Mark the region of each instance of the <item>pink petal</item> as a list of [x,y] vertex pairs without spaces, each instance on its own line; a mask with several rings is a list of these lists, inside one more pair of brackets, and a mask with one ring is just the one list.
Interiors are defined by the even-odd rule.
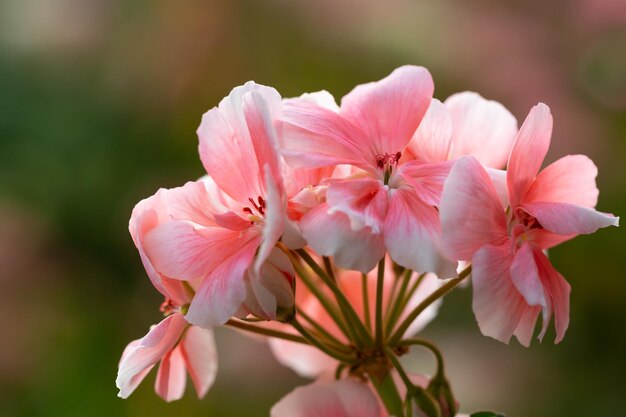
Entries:
[[517,207],[524,198],[532,182],[535,178],[549,148],[553,122],[549,107],[541,103],[532,108],[530,112],[519,131],[509,159],[507,181],[510,201],[513,208]]
[[262,265],[258,273],[248,269],[245,279],[247,291],[244,306],[250,313],[258,317],[270,320],[276,320],[278,309],[291,309],[294,305],[294,281],[295,272],[289,258],[279,248],[273,248],[271,254]]
[[330,213],[328,205],[324,203],[319,205],[311,210],[302,218],[300,226],[304,237],[308,243],[320,256],[333,256],[338,267],[349,269],[354,269],[366,273],[373,269],[385,253],[385,249],[382,234],[374,234],[368,227],[356,232],[351,228],[350,221],[346,215],[340,212]]
[[455,159],[464,155],[472,155],[486,167],[501,168],[505,166],[517,132],[517,122],[515,118],[506,108],[496,101],[487,100],[475,92],[464,92],[450,96],[444,103],[452,118],[452,143],[450,159]]
[[[152,369],[155,365],[150,365],[141,371],[137,373],[125,382],[123,389],[119,384],[117,380],[116,382],[120,391],[118,396],[122,398],[127,398],[139,385],[147,375]],[[141,340],[138,339],[130,342],[124,350],[118,366],[123,362],[126,357],[140,345]],[[119,372],[118,374],[118,380],[119,378]]]
[[168,402],[174,401],[179,399],[183,396],[186,384],[186,377],[184,359],[179,345],[167,354],[161,360],[155,382],[155,391],[162,399]]
[[215,224],[214,216],[217,208],[207,189],[204,180],[196,182],[189,182],[182,187],[171,189],[161,189],[155,195],[143,200],[137,204],[133,210],[129,224],[129,230],[135,244],[139,251],[144,266],[153,284],[166,298],[174,300],[178,304],[183,304],[189,302],[189,296],[181,283],[166,276],[162,275],[162,271],[158,271],[146,253],[145,236],[164,223],[179,219],[190,220],[200,225],[210,226]]
[[363,139],[371,148],[373,152],[372,156],[387,153],[392,154],[404,150],[418,127],[431,102],[434,87],[431,75],[425,68],[414,66],[402,66],[393,71],[390,75],[379,81],[360,85],[356,87],[342,99],[340,112],[354,124],[361,127],[366,135]]
[[334,111],[304,100],[294,100],[284,104],[284,111],[282,119],[281,152],[288,164],[294,168],[317,168],[346,163],[368,169],[375,163],[375,154],[363,141],[365,135],[361,129]]
[[381,409],[376,396],[366,384],[351,379],[326,382],[318,382],[297,388],[288,394],[273,406],[270,413],[271,417],[381,417],[386,415]]
[[513,283],[522,296],[525,298],[527,304],[531,306],[541,306],[545,308],[547,305],[543,287],[535,261],[531,244],[525,242],[516,252],[512,263],[510,272]]
[[275,134],[272,120],[280,114],[281,102],[280,96],[274,89],[249,82],[243,86],[237,87],[214,108],[205,113],[198,129],[200,157],[206,170],[222,190],[241,203],[246,203],[248,198],[264,195],[263,168],[265,164],[276,166]]
[[147,335],[138,342],[133,344],[132,349],[125,353],[120,363],[116,384],[120,391],[118,395],[123,398],[127,398],[137,386],[139,381],[132,379],[139,375],[145,376],[144,371],[153,366],[165,356],[168,352],[172,350],[178,341],[183,331],[188,324],[181,314],[174,314],[169,316],[156,325],[151,328]]
[[273,354],[279,363],[291,369],[300,376],[306,378],[316,378],[325,373],[332,373],[338,365],[337,361],[316,348],[311,346],[287,341],[282,339],[270,338],[268,343]]
[[420,199],[432,206],[439,206],[444,184],[448,176],[453,163],[452,161],[429,163],[424,163],[415,160],[402,164],[398,169],[396,174],[392,176],[389,184],[391,188],[399,188],[394,184],[398,177],[412,186]]
[[388,197],[387,192],[388,187],[384,186],[380,181],[367,177],[362,178],[345,180],[334,182],[329,186],[326,195],[327,201],[330,208],[331,212],[340,212],[348,216],[353,230],[358,231],[365,227],[371,228],[374,233],[380,233],[386,213]]
[[531,342],[534,331],[537,321],[538,316],[542,309],[542,306],[532,306],[526,305],[521,315],[520,321],[514,333],[520,343],[521,344],[526,347],[529,347]]
[[335,112],[339,112],[339,107],[337,104],[335,99],[332,94],[325,90],[320,90],[320,91],[309,93],[305,93],[300,96],[296,98],[284,99],[283,102],[286,103],[291,103],[300,101],[312,103],[327,109]]
[[203,227],[188,221],[175,221],[162,224],[148,232],[144,238],[144,250],[157,271],[169,277],[184,280],[189,280],[207,275],[228,257],[235,253],[244,245],[254,239],[259,239],[252,233],[244,233],[217,227]]
[[280,238],[285,228],[287,203],[286,197],[279,178],[275,177],[268,165],[265,166],[266,176],[266,205],[265,218],[263,223],[262,238],[255,261],[254,270],[258,274],[261,267],[273,249],[276,243]]
[[513,259],[509,243],[498,246],[488,245],[483,247],[476,252],[472,260],[472,274],[473,296],[472,307],[481,331],[485,335],[508,344],[511,337],[516,331],[522,320],[523,326],[528,325],[522,319],[527,312],[527,304],[513,283],[509,272]]
[[408,146],[410,150],[417,160],[425,162],[437,162],[447,160],[450,149],[452,134],[452,117],[444,105],[438,100],[433,98],[427,111],[418,128],[412,138]]
[[500,200],[502,207],[509,207],[510,203],[509,202],[507,186],[507,174],[505,170],[501,170],[487,167],[486,170],[494,186]]
[[535,217],[544,228],[548,231],[562,235],[575,234],[589,234],[594,232],[601,228],[619,225],[619,218],[610,214],[599,212],[591,208],[565,203],[552,203],[536,202],[524,204],[523,209]]
[[436,208],[420,200],[413,190],[407,189],[390,190],[389,207],[384,225],[384,232],[385,244],[390,255],[395,262],[409,269],[422,272],[433,272],[441,278],[447,278],[456,276],[456,263],[446,260],[441,254],[439,247],[441,232],[438,214]]
[[245,297],[245,286],[243,277],[246,269],[251,266],[258,243],[252,241],[227,258],[204,279],[189,308],[186,319],[191,323],[204,328],[211,328],[225,323],[240,307]]
[[505,214],[496,190],[484,168],[472,157],[462,157],[455,163],[445,183],[439,210],[442,230],[442,248],[444,252],[450,259],[461,260],[469,260],[478,249],[487,244],[500,244],[508,239]]
[[544,229],[536,229],[528,232],[528,238],[534,242],[539,248],[544,249],[549,249],[573,238],[577,236],[576,234],[570,234],[564,235],[556,234]]
[[186,366],[199,398],[203,398],[213,384],[216,376],[218,367],[217,354],[213,333],[211,329],[205,329],[195,326],[190,326],[187,330],[183,339],[180,344],[180,348],[183,354]]
[[569,155],[558,160],[547,167],[538,174],[522,203],[539,202],[551,202],[568,203],[586,207],[594,208],[597,202],[599,192],[595,181],[598,171],[594,163],[587,157],[583,155]]
[[[558,271],[555,270],[543,252],[539,250],[535,250],[534,254],[546,293],[551,301],[551,308],[554,313],[556,334],[555,343],[559,343],[563,338],[568,327],[569,323],[569,300],[571,287]],[[548,324],[544,313],[544,329],[540,335],[541,339],[545,333],[545,329]]]

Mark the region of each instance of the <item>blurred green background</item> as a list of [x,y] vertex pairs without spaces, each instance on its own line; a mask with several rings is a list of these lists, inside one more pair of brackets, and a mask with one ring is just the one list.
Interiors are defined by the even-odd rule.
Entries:
[[[489,1],[265,0],[236,1],[3,0],[0,5],[0,322],[4,333],[0,345],[0,416],[158,416],[163,415],[266,416],[271,405],[303,380],[278,365],[265,346],[223,329],[217,332],[220,366],[217,383],[202,402],[197,400],[190,388],[182,401],[167,405],[152,392],[153,375],[127,400],[118,399],[114,383],[118,359],[126,342],[144,335],[150,324],[160,321],[160,296],[150,285],[126,228],[133,205],[162,187],[173,187],[202,175],[195,133],[201,115],[235,87],[250,79],[277,88],[285,98],[325,88],[339,98],[358,83],[379,79],[401,64],[412,63],[429,67],[435,80],[437,98],[444,99],[455,91],[474,90],[509,107],[521,123],[530,107],[540,100],[549,104],[555,117],[555,130],[549,161],[568,153],[586,153],[599,165],[600,210],[624,215],[626,208],[626,4],[624,0]],[[424,334],[441,345],[447,357],[453,386],[465,411],[494,408],[515,416],[613,416],[626,414],[626,296],[624,230],[614,228],[579,238],[552,251],[552,261],[573,286],[570,330],[561,345],[552,344],[553,332],[527,350],[514,342],[509,347],[480,335],[471,313],[469,289],[458,291],[447,297],[438,320]],[[416,356],[413,370],[433,371],[427,357]]]

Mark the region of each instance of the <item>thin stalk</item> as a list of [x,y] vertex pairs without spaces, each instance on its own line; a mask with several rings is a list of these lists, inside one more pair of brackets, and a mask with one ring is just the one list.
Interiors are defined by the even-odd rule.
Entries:
[[326,270],[326,272],[331,279],[336,282],[336,278],[334,274],[334,270],[331,261],[329,257],[324,256],[323,258],[324,266]]
[[402,312],[402,307],[410,280],[413,271],[407,269],[403,274],[401,279],[402,281],[399,291],[395,298],[391,299],[387,309],[386,313],[385,324],[386,322],[385,330],[385,334],[391,334],[395,325],[397,320]]
[[295,317],[290,323],[309,343],[315,346],[323,352],[329,356],[343,363],[354,364],[357,362],[355,357],[349,356],[337,351],[322,343],[309,332],[305,327],[300,324]]
[[271,329],[260,327],[253,325],[234,319],[230,319],[226,324],[226,325],[250,332],[260,334],[266,336],[287,340],[293,342],[309,345],[310,343],[304,338],[300,336],[287,333]]
[[[407,399],[412,398],[418,405],[425,414],[431,417],[441,417],[441,413],[440,408],[435,399],[431,396],[422,388],[413,384],[399,361],[390,347],[385,346],[384,349],[387,356],[406,386],[407,390]],[[412,405],[408,404],[406,405],[409,407]]]
[[346,366],[345,364],[339,364],[336,369],[335,372],[335,379],[337,380],[341,379],[341,375]]
[[398,346],[415,346],[413,345],[421,346],[431,351],[435,357],[437,364],[437,370],[434,378],[440,378],[445,375],[443,355],[442,355],[440,350],[432,343],[428,341],[423,339],[411,338],[412,339],[407,339],[400,342]]
[[313,329],[329,342],[333,347],[346,352],[347,353],[351,352],[351,349],[344,345],[345,344],[331,334],[322,326],[318,323],[302,310],[299,308],[297,308],[297,314],[303,318]]
[[358,336],[357,343],[362,342],[370,344],[373,342],[371,336],[358,316],[352,306],[338,286],[312,258],[306,251],[302,249],[295,250],[298,254],[324,282],[330,289],[333,293],[336,299],[340,309],[348,323],[352,324],[356,330]]
[[386,409],[390,416],[399,417],[404,417],[403,405],[403,401],[399,394],[397,387],[392,377],[391,373],[388,373],[381,381],[372,376],[370,379],[379,396],[384,404]]
[[471,274],[471,264],[461,272],[457,278],[450,279],[443,285],[420,303],[404,320],[390,339],[390,345],[396,345],[400,340],[410,325],[419,315],[422,312],[436,300],[442,297],[461,283],[465,278]]
[[376,317],[375,326],[376,324],[375,340],[376,346],[382,346],[383,341],[384,337],[383,332],[383,289],[385,270],[385,259],[384,255],[378,263],[377,278],[376,305]]
[[417,289],[419,288],[419,286],[423,281],[425,277],[426,273],[421,273],[417,278],[406,293],[401,305],[400,308],[401,312],[404,309]]
[[415,386],[414,385],[404,370],[402,366],[394,353],[389,346],[385,346],[384,349],[387,357],[390,361],[398,373],[408,390],[409,389]]
[[369,298],[368,289],[368,278],[366,273],[362,273],[362,283],[363,305],[363,311],[365,322],[367,329],[371,332],[372,330],[370,314]]
[[287,250],[285,253],[288,255],[297,274],[305,285],[318,300],[322,306],[328,313],[333,320],[348,339],[355,341],[354,331],[351,332],[348,328],[346,323],[333,304],[325,294],[320,289],[319,285],[313,282],[312,278],[302,266],[299,259],[294,256],[292,252]]

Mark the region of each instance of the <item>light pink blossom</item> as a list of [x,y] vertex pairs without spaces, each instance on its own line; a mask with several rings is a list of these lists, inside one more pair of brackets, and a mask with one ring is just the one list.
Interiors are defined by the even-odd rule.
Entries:
[[222,324],[235,314],[244,316],[250,313],[273,320],[279,308],[293,307],[292,283],[294,272],[285,255],[273,247],[285,229],[287,203],[281,176],[274,123],[281,110],[281,98],[274,89],[250,82],[235,89],[214,108],[206,112],[198,129],[200,157],[209,176],[175,189],[162,189],[155,195],[139,203],[133,212],[130,229],[151,280],[169,298],[180,299],[180,286],[173,284],[176,280],[189,282],[196,292],[185,318],[191,323],[207,328]]
[[203,398],[214,382],[217,369],[217,357],[214,339],[212,330],[189,325],[179,311],[170,315],[158,324],[152,327],[146,336],[139,340],[132,341],[123,352],[116,381],[120,397],[127,398],[137,387],[154,366],[160,362],[155,383],[155,390],[160,397],[169,402],[179,399],[183,396],[186,384],[186,372],[189,373],[199,398]]
[[386,417],[387,415],[379,403],[377,397],[368,385],[354,379],[346,379],[334,381],[320,381],[301,387],[297,388],[288,394],[271,408],[270,417]]
[[285,104],[281,150],[288,164],[296,168],[311,168],[349,164],[359,169],[359,173],[345,179],[329,181],[324,203],[304,215],[300,223],[303,235],[309,245],[319,254],[334,257],[339,266],[364,272],[370,271],[387,250],[395,262],[410,269],[435,272],[443,278],[455,275],[455,264],[439,256],[440,227],[437,210],[442,185],[450,165],[446,160],[435,162],[403,161],[402,156],[430,103],[433,91],[432,78],[425,68],[404,65],[380,81],[358,86],[342,99],[339,109],[321,106],[308,100],[295,100]]
[[561,341],[569,324],[569,285],[553,267],[543,251],[579,234],[593,233],[599,228],[618,225],[619,218],[595,210],[598,194],[595,182],[597,170],[592,161],[581,155],[567,156],[558,160],[539,173],[540,167],[548,150],[552,129],[552,118],[548,106],[540,104],[532,109],[518,134],[509,160],[506,184],[509,206],[506,212],[493,182],[483,167],[473,157],[463,157],[453,167],[445,183],[440,210],[443,232],[443,248],[452,259],[472,260],[473,309],[482,333],[507,343],[514,334],[523,345],[529,345],[538,315],[542,311],[542,329],[538,338],[543,338],[552,316],[555,316],[556,342]]

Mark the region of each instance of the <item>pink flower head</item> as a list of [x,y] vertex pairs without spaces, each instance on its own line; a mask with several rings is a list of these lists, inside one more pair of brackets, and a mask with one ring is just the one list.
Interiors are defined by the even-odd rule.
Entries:
[[543,325],[539,338],[543,338],[551,318],[554,314],[557,343],[562,340],[569,323],[569,285],[553,267],[543,251],[579,234],[590,234],[600,228],[618,224],[619,218],[595,210],[598,194],[595,181],[597,170],[592,161],[581,155],[571,155],[558,160],[539,172],[549,146],[552,129],[552,117],[547,105],[539,104],[532,109],[518,134],[509,160],[506,184],[509,206],[506,212],[496,189],[485,169],[472,157],[461,158],[453,167],[445,183],[440,210],[443,232],[443,248],[452,259],[472,260],[473,309],[482,333],[507,343],[514,334],[523,345],[528,346],[540,311]]
[[271,408],[270,417],[383,417],[387,415],[383,410],[376,396],[367,384],[353,379],[317,382],[297,388],[288,394]]
[[217,357],[214,339],[212,330],[190,326],[179,311],[167,317],[157,325],[153,326],[145,337],[139,340],[132,341],[125,349],[119,364],[119,368],[116,384],[120,391],[118,395],[122,398],[127,398],[137,387],[154,366],[160,362],[155,384],[155,390],[160,397],[169,402],[179,399],[183,396],[186,384],[186,372],[189,373],[199,398],[203,398],[214,382],[217,369]]
[[286,197],[281,178],[274,121],[281,113],[281,98],[274,89],[250,82],[235,89],[214,108],[206,113],[198,130],[200,156],[209,177],[172,189],[163,189],[137,205],[131,218],[130,229],[152,283],[170,299],[180,300],[180,287],[175,281],[187,281],[196,291],[185,318],[191,323],[206,328],[225,323],[234,314],[244,316],[250,313],[269,319],[276,318],[278,309],[293,307],[293,270],[285,255],[273,247],[284,231],[286,219]]
[[338,266],[369,272],[388,250],[395,262],[410,269],[435,272],[442,277],[455,276],[455,264],[439,256],[440,225],[437,211],[442,185],[450,166],[444,159],[434,162],[411,161],[403,162],[402,156],[430,103],[434,87],[430,74],[423,67],[405,66],[397,69],[380,81],[358,86],[342,99],[340,109],[320,105],[310,100],[294,100],[285,104],[281,150],[288,164],[296,168],[311,168],[349,164],[359,169],[360,173],[348,178],[329,182],[325,202],[303,216],[300,225],[304,238],[319,255],[334,256]]

